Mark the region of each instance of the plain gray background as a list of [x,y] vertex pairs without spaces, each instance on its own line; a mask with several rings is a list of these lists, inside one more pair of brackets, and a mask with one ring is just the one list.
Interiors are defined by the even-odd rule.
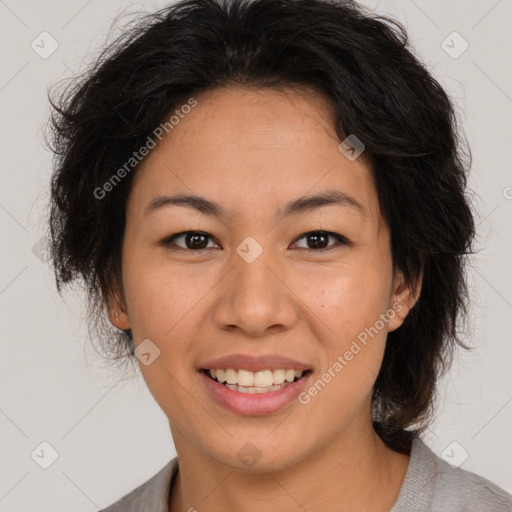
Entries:
[[[52,158],[41,141],[48,113],[47,86],[82,70],[99,53],[117,14],[156,10],[168,2],[0,0],[1,75],[0,80],[1,130],[1,178],[0,215],[2,243],[0,285],[1,328],[0,407],[0,511],[5,512],[32,512],[95,511],[114,501],[152,476],[175,454],[167,422],[140,377],[126,382],[102,364],[87,338],[83,296],[70,291],[60,298],[40,245]],[[475,192],[474,205],[478,212],[478,255],[473,258],[469,279],[472,294],[471,331],[466,339],[476,350],[458,356],[449,375],[441,383],[437,419],[424,440],[437,454],[487,478],[512,493],[512,450],[511,293],[512,177],[510,170],[512,93],[511,88],[511,0],[483,1],[406,0],[402,1],[368,1],[364,3],[403,22],[420,57],[455,100],[475,158],[469,184]],[[59,456],[46,470],[39,466],[51,458],[52,448],[40,443],[47,442]],[[110,33],[113,38],[131,16],[121,19]],[[59,47],[50,55],[40,55],[51,50],[54,43]]]

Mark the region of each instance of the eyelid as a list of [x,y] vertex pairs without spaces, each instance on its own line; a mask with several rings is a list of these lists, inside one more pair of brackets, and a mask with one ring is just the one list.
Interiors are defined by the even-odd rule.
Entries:
[[337,233],[324,230],[320,229],[309,231],[301,235],[293,242],[294,244],[298,241],[306,237],[311,234],[321,233],[327,236],[332,236],[330,237],[335,238],[338,243],[336,244],[330,245],[327,247],[319,249],[301,248],[303,250],[310,252],[320,252],[327,251],[340,245],[352,245],[350,241],[343,236]]
[[[196,230],[188,230],[173,234],[166,237],[159,242],[158,241],[158,245],[166,247],[173,245],[174,240],[183,236],[190,234],[202,235],[218,244],[215,240],[213,236],[208,233],[202,231]],[[176,246],[171,249],[176,250],[181,250],[189,252],[196,252],[198,253],[207,249],[201,249],[193,250],[178,246]]]

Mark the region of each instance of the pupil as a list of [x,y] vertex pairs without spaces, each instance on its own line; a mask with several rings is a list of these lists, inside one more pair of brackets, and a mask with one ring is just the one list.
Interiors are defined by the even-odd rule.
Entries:
[[[318,248],[323,245],[325,246],[324,241],[326,244],[328,237],[329,236],[324,233],[320,232],[319,234],[312,234],[308,235],[310,241],[313,240],[313,244],[308,244],[313,248]],[[320,242],[318,241],[321,240]],[[323,248],[325,247],[320,247]]]
[[[207,241],[205,236],[201,234],[187,234],[186,237],[187,247],[191,248],[200,249],[205,248],[207,245]],[[197,239],[202,239],[202,243],[196,244],[198,243],[192,242],[190,245],[193,247],[189,247],[189,242],[193,241],[191,240],[197,241]]]

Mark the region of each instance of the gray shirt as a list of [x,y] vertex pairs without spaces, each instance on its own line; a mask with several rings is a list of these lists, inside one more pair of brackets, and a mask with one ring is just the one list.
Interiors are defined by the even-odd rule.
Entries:
[[[488,480],[471,472],[451,466],[433,452],[417,435],[412,444],[409,465],[397,499],[390,512],[512,512],[512,496],[508,493]],[[154,476],[118,501],[100,512],[168,512],[168,494],[178,470],[178,459],[174,458]]]

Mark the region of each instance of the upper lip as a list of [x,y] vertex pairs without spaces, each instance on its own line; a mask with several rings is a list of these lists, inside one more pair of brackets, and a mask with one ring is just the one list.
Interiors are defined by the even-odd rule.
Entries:
[[236,369],[242,369],[255,372],[256,371],[281,369],[308,370],[312,367],[294,359],[276,354],[250,355],[249,354],[234,354],[210,360],[200,365],[200,369],[225,369],[229,368]]

